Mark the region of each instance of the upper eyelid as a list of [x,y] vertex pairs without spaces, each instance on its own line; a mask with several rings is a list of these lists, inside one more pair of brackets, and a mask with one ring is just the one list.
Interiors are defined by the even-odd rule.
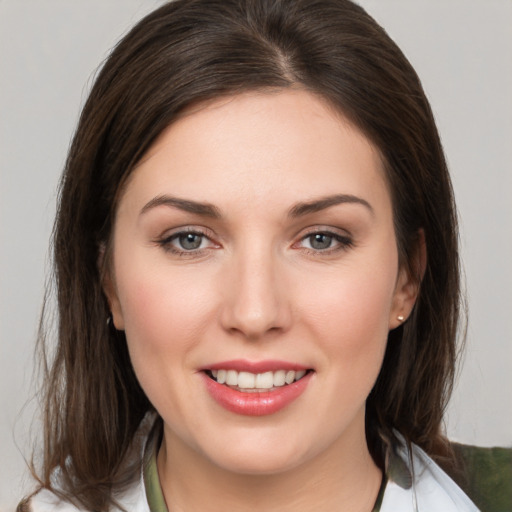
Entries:
[[319,226],[311,226],[300,230],[295,238],[302,239],[312,235],[320,233],[331,234],[336,236],[340,236],[349,238],[353,238],[352,234],[348,229],[331,226],[317,225]]
[[211,239],[213,235],[211,230],[207,228],[199,226],[182,226],[174,228],[168,229],[162,232],[163,233],[156,238],[162,240],[169,239],[178,235],[186,233],[186,234],[191,233],[201,235]]
[[[187,234],[195,234],[203,237],[209,241],[214,246],[219,246],[220,244],[211,236],[207,233],[205,228],[200,228],[196,226],[192,226],[188,227],[184,226],[182,227],[164,231],[162,234],[154,238],[153,242],[157,245],[167,250],[171,250],[171,246],[173,246],[175,241],[179,238],[180,235]],[[194,254],[205,250],[208,248],[199,248],[195,250],[188,251],[182,250],[176,247],[170,252],[180,252]]]
[[[205,252],[212,248],[218,248],[220,245],[216,242],[201,229],[194,228],[188,229],[180,228],[174,230],[171,232],[158,237],[154,240],[155,244],[160,247],[166,252],[172,254],[177,257],[190,258],[194,258],[199,257],[205,254]],[[188,250],[184,248],[181,248],[175,245],[176,240],[182,235],[186,234],[194,234],[202,237],[210,243],[209,247],[200,247],[196,249],[192,249]]]
[[[292,243],[292,247],[297,245],[308,239],[308,238],[317,234],[324,234],[332,237],[343,247],[354,246],[354,236],[347,229],[339,228],[332,226],[326,226],[318,225],[303,229],[297,234]],[[332,249],[327,249],[322,252],[326,253]],[[338,248],[334,248],[331,250],[335,250]]]
[[179,231],[171,234],[166,237],[163,238],[163,240],[171,240],[176,239],[183,235],[188,235],[190,234],[195,235],[211,240],[211,237],[202,232],[198,231],[190,230],[186,230],[188,231]]
[[322,234],[330,237],[341,242],[342,240],[346,241],[350,241],[350,243],[353,243],[353,239],[350,235],[346,235],[330,231],[314,231],[309,233],[308,233],[300,237],[296,243],[304,241],[313,236],[318,234]]

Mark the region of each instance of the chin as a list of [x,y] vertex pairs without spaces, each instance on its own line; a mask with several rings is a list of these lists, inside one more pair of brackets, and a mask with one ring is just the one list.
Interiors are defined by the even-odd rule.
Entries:
[[[268,476],[287,472],[296,468],[314,456],[311,449],[306,451],[304,446],[312,445],[304,440],[292,439],[288,436],[280,436],[274,437],[270,434],[258,436],[252,436],[248,433],[241,439],[233,436],[229,442],[219,440],[214,449],[209,448],[208,452],[203,452],[212,464],[226,471],[242,475],[249,475]],[[217,445],[221,449],[216,449]]]
[[234,454],[230,457],[226,457],[211,461],[220,468],[231,473],[250,476],[270,476],[285,473],[294,469],[301,465],[301,461],[296,454],[272,454],[261,451],[257,454]]

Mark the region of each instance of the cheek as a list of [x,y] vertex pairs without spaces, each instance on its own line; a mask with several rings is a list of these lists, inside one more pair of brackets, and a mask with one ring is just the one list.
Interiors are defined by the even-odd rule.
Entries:
[[319,281],[308,283],[314,288],[314,292],[302,293],[302,315],[306,320],[310,329],[315,331],[315,338],[326,347],[326,352],[350,367],[351,365],[360,366],[366,364],[380,366],[387,341],[390,311],[392,306],[396,275],[393,271],[395,260],[390,257],[390,265],[384,264],[350,267],[332,273],[329,279],[322,280],[324,285],[319,287]]
[[211,312],[210,286],[201,286],[187,278],[186,272],[170,273],[167,266],[146,265],[132,265],[128,268],[119,265],[118,270],[124,274],[119,277],[119,296],[123,313],[127,343],[131,361],[138,380],[146,395],[157,410],[162,412],[170,411],[179,418],[185,415],[183,396],[189,396],[187,376],[193,374],[194,366],[194,352],[210,322]]
[[[164,268],[159,268],[146,264],[127,267],[119,266],[123,275],[119,275],[119,297],[124,320],[127,341],[134,366],[149,365],[148,361],[152,360],[154,364],[169,364],[169,360],[186,364],[183,356],[194,347],[207,327],[210,314],[211,294],[208,286],[202,286],[187,278],[187,272],[170,272]],[[166,359],[167,354],[173,357]]]

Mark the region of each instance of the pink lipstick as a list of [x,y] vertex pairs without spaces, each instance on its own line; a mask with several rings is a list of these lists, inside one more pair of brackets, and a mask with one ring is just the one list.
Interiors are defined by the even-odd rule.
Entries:
[[208,392],[215,401],[227,410],[237,414],[252,416],[260,416],[273,414],[285,408],[300,396],[306,389],[314,372],[305,366],[283,361],[265,361],[253,362],[242,360],[232,360],[214,364],[201,370],[204,382]]

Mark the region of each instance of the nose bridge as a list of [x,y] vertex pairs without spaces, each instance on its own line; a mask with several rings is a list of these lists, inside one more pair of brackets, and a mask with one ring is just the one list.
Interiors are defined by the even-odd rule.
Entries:
[[237,331],[252,340],[263,336],[270,331],[284,330],[289,322],[289,313],[279,271],[279,258],[268,241],[254,240],[244,242],[234,253],[227,270],[227,297],[224,305],[223,318],[224,327],[231,331]]

